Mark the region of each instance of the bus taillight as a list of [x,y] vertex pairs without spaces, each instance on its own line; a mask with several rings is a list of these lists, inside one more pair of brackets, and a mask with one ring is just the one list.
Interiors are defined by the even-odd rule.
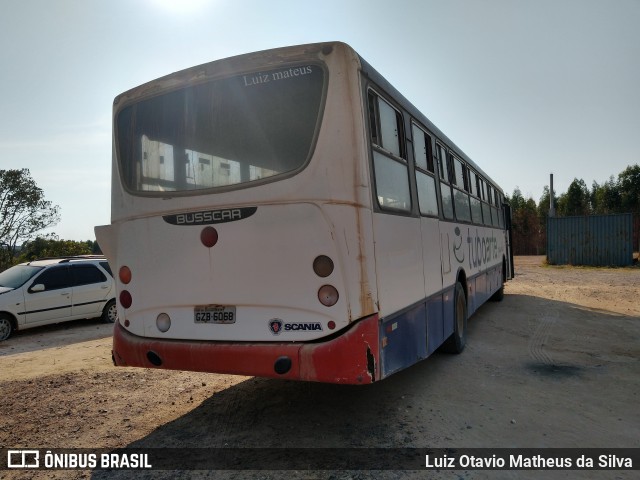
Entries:
[[323,255],[319,255],[321,256],[316,257],[313,263],[313,269],[317,276],[324,278],[327,277],[332,273],[334,269],[334,264],[330,257]]
[[131,294],[127,290],[123,290],[122,292],[121,290],[119,297],[120,303],[125,309],[129,308],[132,304],[132,298]]
[[119,270],[119,277],[120,281],[124,284],[129,284],[132,278],[132,273],[129,267],[125,266],[122,266]]
[[156,321],[157,328],[162,332],[167,332],[169,329],[171,325],[171,320],[168,314],[164,313],[162,313],[157,316]]
[[212,227],[208,226],[203,229],[200,236],[201,241],[206,247],[211,248],[217,243],[218,239],[218,233],[216,229]]
[[334,305],[338,302],[339,296],[337,289],[331,285],[323,285],[318,292],[318,298],[321,303],[326,306],[330,307]]

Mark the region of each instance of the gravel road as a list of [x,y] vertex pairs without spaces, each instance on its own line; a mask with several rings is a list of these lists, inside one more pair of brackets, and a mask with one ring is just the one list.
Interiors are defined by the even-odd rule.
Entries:
[[[640,446],[640,267],[618,269],[545,266],[543,257],[516,257],[517,277],[506,285],[504,301],[486,304],[470,319],[467,348],[461,355],[434,354],[430,359],[371,386],[345,386],[281,381],[235,376],[112,367],[110,349],[110,327],[95,320],[76,322],[21,332],[0,345],[0,387],[2,401],[0,448],[284,447],[357,448],[368,447],[447,448],[512,447],[614,448]],[[458,478],[576,478],[576,472],[550,471],[545,472],[450,470],[435,471],[217,471],[208,472],[0,471],[0,478],[248,478]],[[580,478],[635,478],[632,472],[580,471]]]

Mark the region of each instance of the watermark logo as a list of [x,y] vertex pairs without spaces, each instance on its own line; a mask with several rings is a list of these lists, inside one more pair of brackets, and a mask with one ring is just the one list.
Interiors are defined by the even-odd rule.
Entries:
[[39,468],[39,458],[40,454],[38,450],[8,450],[7,467],[10,468],[17,468],[24,469]]

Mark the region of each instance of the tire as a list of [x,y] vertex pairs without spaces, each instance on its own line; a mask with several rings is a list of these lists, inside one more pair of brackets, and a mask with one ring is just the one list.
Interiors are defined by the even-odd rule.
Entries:
[[11,335],[14,329],[12,320],[8,315],[4,314],[0,314],[0,341],[7,340]]
[[454,331],[450,337],[442,344],[442,352],[459,354],[464,350],[466,343],[467,319],[467,303],[463,285],[458,281],[455,286],[454,295]]
[[111,299],[104,307],[103,312],[101,317],[103,322],[108,323],[114,323],[117,319],[117,309],[115,299]]

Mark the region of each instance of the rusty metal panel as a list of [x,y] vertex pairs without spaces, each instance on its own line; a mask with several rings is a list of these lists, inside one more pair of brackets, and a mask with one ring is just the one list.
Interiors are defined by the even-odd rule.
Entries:
[[563,265],[561,264],[600,266],[627,266],[633,263],[633,245],[632,214],[624,214],[566,217],[548,217],[547,232],[547,259],[550,264]]

